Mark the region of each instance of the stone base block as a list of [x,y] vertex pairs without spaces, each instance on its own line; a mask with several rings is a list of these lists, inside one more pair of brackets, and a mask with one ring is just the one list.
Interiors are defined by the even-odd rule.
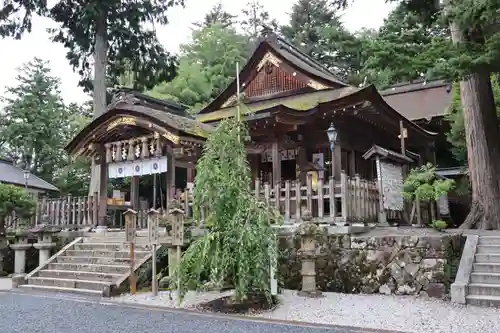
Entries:
[[321,291],[317,290],[315,291],[299,291],[298,290],[297,295],[301,297],[314,298],[320,298],[325,297],[322,293]]
[[14,274],[12,277],[12,288],[18,288],[18,287],[27,283],[26,276],[26,274]]

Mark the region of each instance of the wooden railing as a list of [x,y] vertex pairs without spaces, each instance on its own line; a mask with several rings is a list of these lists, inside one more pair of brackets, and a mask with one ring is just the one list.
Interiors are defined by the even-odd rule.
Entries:
[[[286,181],[279,186],[273,187],[266,183],[261,183],[258,179],[254,184],[254,192],[256,196],[274,206],[284,217],[285,223],[293,223],[308,211],[317,221],[332,222],[335,216],[335,222],[343,223],[360,222],[376,222],[379,214],[379,193],[377,181],[363,180],[359,176],[349,177],[343,171],[340,175],[340,181],[335,182],[332,178],[325,182],[321,179],[314,185],[312,181],[312,176],[308,175],[305,186],[298,181]],[[24,223],[31,226],[38,224],[45,223],[64,226],[96,226],[98,221],[98,199],[97,194],[89,197],[70,197],[55,199],[43,199],[38,201],[35,216],[29,221]],[[178,191],[177,196],[181,201],[187,216],[192,218],[193,210],[193,191]],[[142,229],[147,228],[147,210],[138,210],[137,228]],[[6,225],[15,226],[19,221],[14,216],[9,218]],[[110,226],[117,227],[123,227],[123,223],[110,222]],[[204,217],[202,213],[202,221]]]
[[44,223],[53,225],[68,226],[75,226],[80,227],[97,225],[98,213],[98,198],[97,194],[87,197],[75,197],[69,196],[64,198],[50,199],[44,198],[37,201],[35,209],[35,214],[28,220],[24,220],[13,214],[5,219],[6,228],[17,228],[21,226],[29,228]]
[[[280,186],[273,187],[269,184],[256,180],[254,186],[254,192],[256,196],[274,206],[284,217],[285,223],[292,223],[307,211],[311,213],[313,217],[330,223],[335,215],[335,221],[346,223],[351,222],[373,222],[377,221],[379,209],[379,195],[378,186],[375,181],[363,180],[359,176],[349,177],[342,171],[339,183],[330,178],[326,183],[320,179],[317,184],[313,184],[311,175],[308,175],[305,186],[298,181],[286,181]],[[192,217],[192,191],[185,191],[178,194],[189,217]]]

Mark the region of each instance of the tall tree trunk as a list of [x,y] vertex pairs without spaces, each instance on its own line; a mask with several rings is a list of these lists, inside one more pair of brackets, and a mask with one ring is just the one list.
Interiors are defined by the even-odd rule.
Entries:
[[[94,59],[93,99],[93,104],[94,108],[93,115],[96,118],[105,113],[107,105],[106,100],[106,78],[107,56],[107,36],[106,13],[102,13],[96,24],[95,50]],[[92,160],[91,173],[91,179],[89,189],[89,196],[99,191],[100,187],[100,166],[96,164],[94,160]]]
[[[463,79],[460,83],[461,100],[463,108],[464,123],[467,147],[469,176],[472,188],[472,203],[470,212],[460,228],[499,229],[500,213],[500,153],[498,141],[500,135],[489,71],[483,70],[472,74]],[[463,31],[455,24],[451,22],[450,27],[453,43],[461,43],[464,39]]]

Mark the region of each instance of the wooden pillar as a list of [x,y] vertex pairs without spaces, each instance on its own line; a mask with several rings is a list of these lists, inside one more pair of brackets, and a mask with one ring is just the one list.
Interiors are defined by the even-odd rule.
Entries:
[[99,149],[100,161],[99,172],[100,182],[98,196],[99,196],[98,215],[98,225],[101,229],[105,229],[107,225],[106,214],[107,216],[107,198],[108,176],[108,167],[106,161],[106,150],[104,145],[100,145]]
[[337,144],[336,144],[333,155],[333,161],[334,165],[333,168],[335,176],[335,180],[336,182],[340,181],[341,174],[342,168],[342,150],[341,145]]
[[273,185],[279,184],[280,186],[281,182],[281,159],[280,157],[278,141],[276,141],[272,143],[272,152],[271,150],[272,156],[273,177]]
[[140,209],[139,204],[139,185],[140,177],[138,176],[132,176],[131,179],[131,184],[130,199],[131,205],[133,210],[137,210],[136,211]]
[[355,150],[351,150],[349,156],[349,176],[354,177],[356,174],[356,161]]
[[260,155],[258,154],[249,154],[249,162],[251,171],[252,179],[252,186],[259,177],[259,161]]
[[195,178],[195,168],[194,164],[192,165],[190,165],[187,169],[187,182],[189,183],[193,183]]

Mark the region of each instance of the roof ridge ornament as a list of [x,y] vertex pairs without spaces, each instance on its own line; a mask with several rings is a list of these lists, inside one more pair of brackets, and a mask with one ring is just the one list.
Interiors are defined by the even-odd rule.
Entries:
[[113,95],[111,102],[108,106],[108,110],[115,108],[120,104],[124,104],[133,105],[140,104],[140,99],[138,98],[132,93],[131,92],[119,91]]

